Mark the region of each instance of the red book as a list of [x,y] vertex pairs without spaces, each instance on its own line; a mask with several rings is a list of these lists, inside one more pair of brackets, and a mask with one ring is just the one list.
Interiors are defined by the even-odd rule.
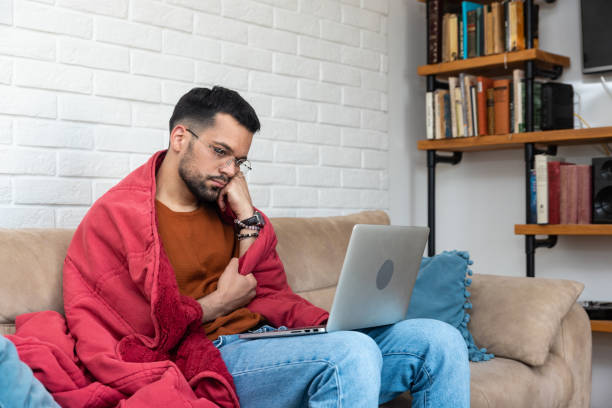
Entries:
[[548,167],[548,190],[549,220],[548,224],[560,224],[560,168],[565,165],[572,164],[559,161],[550,161],[547,163]]
[[482,76],[477,76],[477,101],[478,123],[478,135],[488,135],[487,107],[487,89],[493,87],[493,80],[489,78]]
[[577,224],[590,224],[592,220],[592,190],[591,165],[577,165]]
[[494,105],[495,127],[495,134],[506,134],[510,133],[509,107],[510,107],[510,79],[499,79],[494,81],[493,88],[494,86]]
[[569,165],[567,166],[561,166],[560,171],[560,224],[577,224],[577,170],[575,165]]

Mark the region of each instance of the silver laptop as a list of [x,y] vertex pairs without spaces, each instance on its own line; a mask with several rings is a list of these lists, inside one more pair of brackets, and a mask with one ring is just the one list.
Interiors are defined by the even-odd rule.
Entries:
[[352,330],[393,324],[405,318],[429,232],[428,227],[418,227],[356,224],[353,229],[340,275],[327,325],[254,333],[242,333],[239,338],[248,339],[317,334],[345,330]]

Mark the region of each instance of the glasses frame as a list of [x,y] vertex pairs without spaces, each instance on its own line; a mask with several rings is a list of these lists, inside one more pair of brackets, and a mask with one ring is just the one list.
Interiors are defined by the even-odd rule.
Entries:
[[[247,159],[238,159],[230,155],[229,157],[220,168],[228,167],[232,162],[240,172],[241,171],[244,175],[249,173],[252,169],[252,163]],[[217,147],[210,143],[204,142],[212,153],[218,160],[222,160],[228,156],[223,147]],[[200,136],[198,135],[189,128],[185,128],[185,130],[192,134],[196,139],[201,140]],[[221,154],[217,149],[225,151]]]

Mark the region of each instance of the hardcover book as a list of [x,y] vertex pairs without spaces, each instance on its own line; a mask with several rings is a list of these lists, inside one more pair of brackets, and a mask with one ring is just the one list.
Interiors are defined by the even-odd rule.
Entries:
[[[467,1],[463,1],[461,4],[462,10],[463,34],[463,41],[464,47],[463,58],[466,59],[468,58],[468,51],[470,47],[468,45],[468,12],[484,7],[480,4]],[[474,33],[475,35],[475,20],[473,20],[473,25]]]
[[590,224],[592,221],[592,165],[576,165],[577,177],[577,224]]
[[576,224],[578,215],[577,210],[577,169],[575,165],[570,165],[566,166],[562,166],[560,170],[560,224]]
[[570,165],[571,163],[562,162],[564,160],[557,157],[548,162],[548,193],[549,215],[549,224],[560,224],[560,191],[561,187],[560,174],[560,167],[566,165]]
[[489,88],[492,88],[493,84],[493,80],[489,78],[482,76],[477,76],[477,100],[478,110],[477,108],[478,116],[478,135],[493,134],[488,132],[487,111],[487,92]]
[[552,156],[541,154],[535,156],[534,164],[536,179],[537,220],[537,224],[549,224],[549,207],[548,184],[548,161],[552,159]]
[[450,102],[451,116],[451,132],[453,139],[459,136],[457,117],[456,91],[458,84],[458,77],[448,77],[449,91]]
[[510,103],[510,79],[499,79],[494,81],[493,85],[494,89],[494,103],[495,125],[495,134],[505,134],[510,133],[510,123],[509,119]]

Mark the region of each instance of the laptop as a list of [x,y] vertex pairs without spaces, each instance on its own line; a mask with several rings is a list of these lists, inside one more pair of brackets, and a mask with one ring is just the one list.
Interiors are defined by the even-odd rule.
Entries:
[[393,324],[405,318],[427,240],[429,231],[428,227],[420,227],[356,224],[352,231],[327,324],[322,326],[282,329],[264,332],[243,333],[238,336],[242,339],[250,339],[318,334],[343,330],[352,330]]

